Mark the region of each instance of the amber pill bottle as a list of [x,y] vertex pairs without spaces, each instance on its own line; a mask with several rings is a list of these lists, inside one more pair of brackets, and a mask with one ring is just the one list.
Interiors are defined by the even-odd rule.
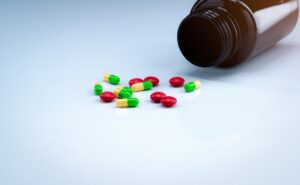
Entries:
[[295,26],[297,22],[299,11],[298,0],[198,0],[192,9],[190,14],[180,24],[177,37],[180,50],[187,60],[193,64],[202,67],[217,66],[228,67],[236,65],[264,51],[272,46],[291,32]]

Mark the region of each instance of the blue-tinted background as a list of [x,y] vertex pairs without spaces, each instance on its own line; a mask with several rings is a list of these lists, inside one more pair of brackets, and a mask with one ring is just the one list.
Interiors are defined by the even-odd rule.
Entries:
[[[186,16],[195,0],[116,1],[7,1],[1,0],[0,6],[0,185],[53,185],[80,184],[111,185],[115,184],[164,185],[190,185],[209,184],[248,185],[258,184],[265,185],[300,185],[299,170],[300,166],[299,131],[300,88],[299,75],[300,28],[299,24],[290,36],[265,53],[233,69],[202,69],[194,67],[185,60],[177,47],[176,34],[179,23]],[[150,91],[135,95],[141,99],[141,106],[136,109],[116,109],[113,104],[103,104],[93,95],[92,90],[95,81],[101,80],[103,73],[112,73],[120,75],[124,85],[131,77],[144,77],[148,75],[157,75],[161,80],[161,85],[155,90],[161,90],[178,98],[178,106],[172,109],[165,109],[149,101]],[[168,79],[175,75],[183,76],[188,80],[200,79],[203,83],[203,89],[188,95],[181,89],[173,89],[168,86]],[[105,90],[116,88],[104,83]]]

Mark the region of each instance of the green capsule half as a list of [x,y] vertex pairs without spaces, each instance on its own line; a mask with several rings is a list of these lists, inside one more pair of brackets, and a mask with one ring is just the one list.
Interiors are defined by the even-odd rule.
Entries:
[[145,81],[144,83],[143,81],[144,89],[145,90],[151,90],[153,87],[153,83],[150,81]]
[[96,83],[94,86],[94,91],[95,95],[99,95],[98,96],[102,93],[103,89],[100,83]]

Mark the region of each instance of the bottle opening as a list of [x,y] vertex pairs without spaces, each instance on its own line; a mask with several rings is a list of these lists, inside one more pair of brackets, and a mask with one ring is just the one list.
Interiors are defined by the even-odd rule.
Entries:
[[221,64],[223,62],[230,56],[235,47],[236,43],[236,39],[237,35],[235,26],[230,16],[221,10],[217,9],[209,9],[198,12],[192,14],[185,18],[181,24],[178,31],[178,43],[181,51],[187,60],[188,60],[193,64],[202,67],[207,67]]

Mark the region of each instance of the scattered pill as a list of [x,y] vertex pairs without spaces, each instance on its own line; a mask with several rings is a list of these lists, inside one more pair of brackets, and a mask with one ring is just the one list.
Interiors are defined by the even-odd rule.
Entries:
[[158,85],[159,83],[159,79],[157,77],[151,76],[149,76],[145,78],[144,81],[151,81],[154,87]]
[[150,90],[154,87],[153,86],[152,82],[148,81],[146,81],[144,82],[138,83],[133,85],[131,88],[134,92],[136,92]]
[[105,82],[106,82],[110,83],[114,85],[118,85],[120,82],[120,78],[118,76],[110,74],[105,74],[103,78]]
[[100,94],[100,99],[104,102],[112,102],[116,97],[114,93],[110,92],[104,92]]
[[129,81],[129,85],[130,87],[135,84],[138,83],[140,83],[144,81],[140,78],[134,78]]
[[174,77],[170,79],[169,82],[173,87],[179,87],[183,86],[185,82],[184,78],[180,77]]
[[131,88],[123,86],[119,86],[114,92],[115,96],[121,99],[130,98],[133,94],[133,92]]
[[196,81],[190,82],[185,84],[184,87],[186,92],[190,92],[195,91],[195,90],[200,88],[201,86],[201,82],[198,80],[194,80]]
[[[124,108],[137,107],[139,104],[139,98],[133,98],[132,96],[134,92],[137,92],[150,90],[154,87],[158,85],[160,81],[157,77],[153,76],[149,76],[144,79],[139,78],[135,78],[131,79],[128,83],[130,87],[122,86],[117,87],[113,92],[103,92],[103,88],[101,84],[97,82],[94,86],[94,93],[100,97],[103,102],[111,102],[118,98],[116,102],[116,107],[120,108]],[[169,79],[170,85],[174,87],[180,87],[184,86],[185,92],[192,92],[198,89],[202,86],[201,82],[198,80],[186,83],[184,78],[176,76]],[[153,102],[162,104],[162,106],[169,107],[174,107],[177,103],[177,99],[172,96],[168,96],[163,92],[158,91],[151,94],[150,98]],[[120,79],[118,76],[111,74],[105,74],[103,77],[104,81],[112,84],[117,85],[120,83]]]
[[167,97],[163,97],[161,100],[162,105],[166,107],[172,107],[177,103],[177,99],[175,97],[169,96],[165,96]]
[[125,108],[129,107],[129,108],[133,107],[137,107],[139,103],[139,100],[136,98],[129,98],[127,99],[121,99],[117,100],[116,105],[118,108]]
[[152,101],[156,103],[160,103],[162,98],[167,96],[166,95],[166,94],[162,92],[155,92],[153,93],[152,93],[150,97]]
[[100,83],[96,83],[94,86],[94,93],[98,96],[102,93],[103,89],[101,84]]

